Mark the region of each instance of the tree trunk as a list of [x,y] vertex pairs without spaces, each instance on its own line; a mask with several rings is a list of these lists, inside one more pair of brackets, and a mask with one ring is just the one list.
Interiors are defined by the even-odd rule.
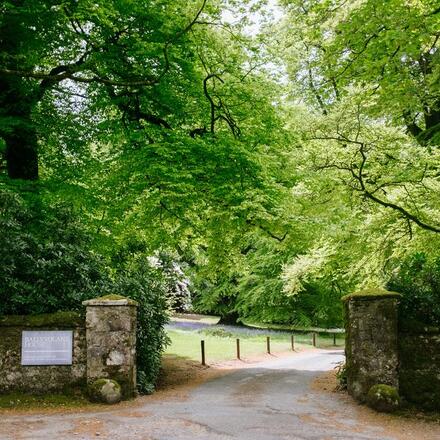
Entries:
[[35,130],[30,127],[26,129],[17,130],[12,133],[5,136],[6,146],[6,158],[8,175],[11,179],[38,180],[38,164],[37,141]]
[[0,95],[0,103],[2,116],[6,118],[6,124],[0,128],[0,135],[4,140],[6,144],[5,160],[6,158],[8,176],[13,179],[17,179],[34,180],[38,179],[38,146],[36,130],[31,115],[33,107],[36,103],[33,98],[35,94],[26,85],[22,84],[23,80],[16,78],[12,79],[8,78],[0,78],[0,90],[4,91]]
[[[32,111],[39,99],[37,94],[38,86],[30,81],[19,77],[8,77],[3,74],[0,78],[0,137],[6,142],[6,149],[5,156],[9,178],[17,179],[34,180],[38,179],[38,158],[36,129],[31,117]],[[0,50],[3,54],[4,67],[11,69],[19,69],[32,70],[33,66],[26,63],[31,52],[28,45],[31,40],[28,36],[28,24],[19,13],[24,3],[23,0],[17,0],[14,4],[17,13],[7,13],[2,19],[0,29]]]

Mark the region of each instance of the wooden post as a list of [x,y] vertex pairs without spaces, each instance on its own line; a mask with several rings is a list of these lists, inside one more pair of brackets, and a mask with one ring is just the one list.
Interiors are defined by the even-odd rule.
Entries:
[[291,350],[294,351],[295,351],[295,343],[294,334],[292,334],[291,337]]
[[336,346],[337,345],[336,342],[336,333],[333,333],[333,345]]
[[240,355],[240,340],[238,337],[236,340],[236,345],[237,359],[241,360]]
[[266,339],[267,350],[267,354],[270,354],[271,353],[270,348],[270,338],[268,335]]
[[312,343],[313,347],[316,347],[316,334],[314,331],[312,334]]
[[201,363],[204,367],[206,365],[205,356],[205,341],[203,340],[201,340]]

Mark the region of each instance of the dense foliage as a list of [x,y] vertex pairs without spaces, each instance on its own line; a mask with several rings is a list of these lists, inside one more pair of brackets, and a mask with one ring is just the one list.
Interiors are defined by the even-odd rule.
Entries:
[[439,163],[440,114],[439,11],[434,0],[359,1],[281,0],[273,17],[267,2],[225,0],[73,1],[24,0],[0,3],[0,59],[1,281],[2,313],[28,313],[74,307],[83,298],[107,292],[131,295],[141,303],[139,341],[152,344],[152,353],[140,352],[140,363],[151,367],[139,381],[146,391],[154,380],[163,343],[164,307],[173,300],[185,309],[190,291],[194,310],[220,314],[224,319],[329,326],[342,324],[340,297],[355,288],[388,285],[405,295],[404,309],[432,323],[437,319],[426,311],[438,296],[436,262],[440,256],[440,198]]
[[388,283],[388,288],[401,293],[399,318],[403,324],[408,326],[421,324],[431,326],[440,327],[440,257],[431,258],[422,253],[418,253],[407,258],[392,275]]
[[99,295],[104,285],[108,283],[108,274],[103,260],[90,249],[90,238],[86,233],[82,225],[69,210],[67,206],[44,204],[34,186],[30,186],[25,198],[10,190],[0,187],[0,230],[8,232],[0,234],[0,314],[28,314],[49,313],[61,310],[74,310],[81,307],[81,301]]
[[138,389],[142,392],[148,393],[153,390],[160,366],[160,355],[167,343],[164,325],[168,320],[169,299],[175,287],[173,274],[164,272],[161,267],[154,266],[145,257],[141,258],[134,252],[119,252],[111,268],[104,257],[91,250],[91,237],[69,207],[49,204],[41,194],[35,194],[36,185],[29,185],[26,192],[22,186],[20,191],[25,197],[10,189],[0,188],[0,225],[3,230],[8,230],[8,234],[0,234],[0,241],[0,315],[53,313],[62,310],[76,310],[83,313],[82,301],[112,293],[122,293],[138,302],[137,359]]
[[[439,137],[440,133],[439,36],[440,12],[435,1],[389,1],[367,0],[359,2],[331,1],[327,2],[286,0],[282,1],[286,14],[282,21],[284,46],[277,51],[293,84],[289,108],[292,127],[302,134],[302,149],[298,163],[307,170],[299,186],[301,199],[309,205],[319,203],[324,215],[330,216],[330,223],[309,209],[305,212],[321,222],[316,234],[316,244],[285,273],[287,284],[297,288],[302,277],[310,280],[325,279],[326,274],[345,290],[387,284],[404,294],[405,319],[412,314],[422,320],[433,321],[425,306],[438,294],[438,288],[428,281],[428,273],[435,278],[435,262],[439,255]],[[422,253],[430,263],[420,272],[408,262]],[[307,110],[302,109],[300,119],[293,112],[298,110],[298,95],[305,102]]]

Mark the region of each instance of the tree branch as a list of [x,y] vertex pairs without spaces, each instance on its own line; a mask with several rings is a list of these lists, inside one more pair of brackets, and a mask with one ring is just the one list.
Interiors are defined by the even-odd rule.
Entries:
[[[360,154],[361,158],[360,164],[355,165],[355,164],[348,165],[344,164],[327,163],[318,167],[319,169],[334,168],[341,170],[348,171],[359,186],[349,186],[354,190],[360,192],[368,199],[386,208],[392,209],[400,213],[404,219],[411,221],[423,229],[440,234],[440,226],[429,224],[424,221],[403,207],[394,203],[382,199],[376,195],[377,191],[385,186],[384,184],[376,187],[373,191],[369,190],[364,179],[365,178],[364,171],[367,161],[366,146],[363,142],[347,139],[335,136],[331,136],[325,137],[323,136],[314,138],[312,139],[335,140],[359,145],[358,153]],[[394,183],[392,182],[385,185],[390,186]],[[423,175],[425,175],[426,167]]]
[[315,97],[323,114],[323,115],[327,115],[328,113],[322,98],[318,92],[317,88],[315,86],[313,79],[312,71],[310,67],[308,67],[308,78],[309,86]]
[[138,79],[119,81],[94,75],[90,77],[80,76],[74,75],[75,72],[65,71],[59,74],[41,73],[33,71],[27,71],[7,69],[0,69],[0,74],[46,80],[55,82],[59,82],[68,79],[81,83],[100,83],[106,85],[110,85],[123,87],[140,86],[151,86],[156,84],[157,78],[145,79]]
[[78,67],[84,63],[86,57],[82,57],[77,62],[64,66],[58,66],[54,68],[48,73],[21,70],[17,69],[0,69],[0,74],[11,76],[18,76],[26,78],[31,78],[43,80],[41,84],[43,88],[47,88],[52,84],[60,82],[67,79],[81,83],[98,83],[108,85],[123,87],[150,86],[157,84],[168,71],[170,67],[170,63],[168,55],[168,48],[193,27],[205,7],[207,0],[203,0],[202,4],[195,16],[187,26],[176,34],[175,36],[166,43],[164,48],[165,66],[162,72],[158,77],[150,76],[142,78],[137,78],[121,80],[117,80],[104,77],[94,74],[90,76],[80,75],[74,75],[79,71]]

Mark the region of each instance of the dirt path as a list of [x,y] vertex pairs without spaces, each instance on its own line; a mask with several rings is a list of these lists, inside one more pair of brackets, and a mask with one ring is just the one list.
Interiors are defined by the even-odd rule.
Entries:
[[134,402],[104,410],[84,413],[73,412],[56,414],[0,415],[0,438],[5,440],[26,439],[32,440],[71,439],[190,440],[198,439],[202,440],[271,440],[298,439],[311,440],[348,439],[352,440],[383,439],[440,439],[440,428],[436,425],[416,425],[415,432],[410,430],[412,425],[404,421],[390,426],[386,419],[378,417],[338,393],[328,392],[324,372],[331,370],[343,358],[340,351],[317,350],[304,352],[289,357],[275,358],[254,364],[250,364],[228,374],[219,375],[213,369],[210,373],[213,378],[192,388],[176,384],[166,391],[153,396],[141,398]]

